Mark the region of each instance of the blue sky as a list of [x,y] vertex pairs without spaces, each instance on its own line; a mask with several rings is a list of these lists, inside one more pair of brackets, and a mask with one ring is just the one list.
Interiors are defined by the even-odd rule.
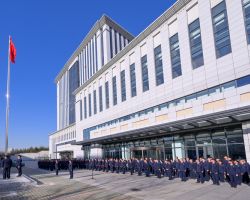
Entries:
[[17,50],[16,64],[11,66],[10,118],[9,141],[9,147],[20,148],[34,146],[48,146],[48,134],[56,130],[56,88],[54,83],[54,79],[73,52],[78,46],[93,25],[104,13],[120,24],[130,32],[136,36],[176,1],[174,0],[35,0],[1,0],[0,3],[0,107],[0,150],[4,150],[5,130],[5,119],[7,62],[8,44],[8,35],[11,34]]

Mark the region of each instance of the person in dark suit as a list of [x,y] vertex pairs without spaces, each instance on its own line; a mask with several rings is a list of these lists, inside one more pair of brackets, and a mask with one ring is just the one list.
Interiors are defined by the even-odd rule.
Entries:
[[6,155],[5,158],[2,163],[3,173],[3,179],[10,179],[10,170],[12,166],[12,161],[8,155]]
[[68,168],[70,175],[70,179],[73,179],[73,164],[71,160],[69,160]]
[[18,158],[16,162],[16,167],[18,171],[18,173],[17,177],[20,177],[22,174],[22,169],[23,165],[21,155],[18,155]]
[[213,158],[211,161],[211,172],[212,180],[214,185],[219,185],[219,167],[218,162],[217,164]]
[[219,172],[219,181],[221,182],[225,182],[226,170],[226,168],[222,161],[219,160],[218,162]]
[[58,176],[59,167],[59,163],[57,159],[55,162],[55,166],[56,176]]
[[227,174],[229,177],[229,182],[231,186],[232,187],[236,188],[237,186],[237,179],[236,168],[233,163],[232,161],[229,161],[228,167]]

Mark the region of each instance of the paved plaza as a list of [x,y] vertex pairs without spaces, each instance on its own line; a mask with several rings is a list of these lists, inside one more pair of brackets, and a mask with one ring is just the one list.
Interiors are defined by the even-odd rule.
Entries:
[[215,186],[208,182],[204,184],[198,184],[193,180],[186,182],[181,182],[177,179],[170,181],[166,178],[159,179],[155,177],[148,178],[144,176],[116,174],[99,172],[94,171],[94,175],[92,180],[92,171],[82,170],[75,171],[73,180],[69,180],[68,172],[65,171],[60,173],[57,178],[54,173],[41,170],[27,169],[27,168],[23,170],[26,175],[18,179],[14,171],[10,180],[4,180],[0,179],[0,199],[6,200],[11,199],[15,200],[18,199],[37,199],[42,200],[49,199],[68,200],[66,199],[74,200],[72,199],[105,200],[124,200],[133,199],[158,200],[162,199],[177,200],[183,199],[188,200],[225,200],[249,200],[250,192],[250,186],[243,185],[235,189],[232,188],[226,183],[219,186]]

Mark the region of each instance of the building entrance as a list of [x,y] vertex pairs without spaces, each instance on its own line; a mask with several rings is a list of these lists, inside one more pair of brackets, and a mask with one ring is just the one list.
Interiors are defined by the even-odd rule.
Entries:
[[139,148],[131,148],[131,157],[133,157],[139,159],[143,158],[144,159],[146,158],[159,159],[163,160],[164,159],[164,155],[163,148],[159,147],[150,147],[152,148],[146,147],[141,147]]
[[205,158],[214,157],[213,154],[213,150],[212,145],[197,145],[197,152],[198,158]]

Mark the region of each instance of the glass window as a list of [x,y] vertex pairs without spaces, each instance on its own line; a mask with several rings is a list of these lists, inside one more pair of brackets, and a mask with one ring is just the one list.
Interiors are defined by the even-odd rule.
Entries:
[[117,86],[116,81],[116,77],[115,75],[112,79],[113,94],[113,105],[116,105],[117,103]]
[[245,147],[244,144],[230,144],[229,143],[228,148],[229,157],[233,159],[234,160],[241,159],[245,159],[246,157],[245,151]]
[[117,45],[118,47],[117,40],[117,33],[118,32],[114,31],[115,41],[115,54],[117,54],[118,50]]
[[94,114],[98,113],[97,112],[97,108],[96,95],[96,91],[95,89],[93,93],[94,95]]
[[170,51],[171,57],[172,71],[172,75],[173,79],[177,77],[182,75],[181,63],[180,54],[179,44],[178,33],[177,33],[171,37],[170,40]]
[[156,86],[163,84],[164,82],[163,67],[162,58],[161,45],[157,46],[154,50],[155,66],[155,70],[156,82]]
[[185,98],[181,98],[176,100],[175,99],[176,105],[176,106],[181,105],[185,103]]
[[105,84],[105,95],[106,105],[106,109],[110,108],[109,107],[109,85],[108,80]]
[[208,96],[208,90],[203,90],[205,91],[198,92],[197,95],[197,99],[201,99]]
[[75,95],[73,93],[79,86],[80,85],[79,72],[79,63],[77,60],[70,69],[69,72],[69,124],[71,124],[75,122]]
[[102,93],[102,86],[99,86],[99,111],[102,112],[103,110],[103,106]]
[[211,88],[208,90],[209,96],[216,94],[222,93],[221,92],[221,87],[220,86],[216,86],[216,87]]
[[196,100],[196,94],[191,94],[193,95],[190,95],[186,97],[185,98],[186,102],[189,103],[187,102],[192,102],[192,101]]
[[131,97],[133,97],[137,95],[136,84],[136,76],[135,69],[135,65],[134,63],[130,65],[130,78],[131,92]]
[[122,70],[120,74],[121,78],[121,98],[122,102],[126,100],[126,89],[125,74],[125,70],[123,70],[123,72]]
[[149,89],[149,81],[148,72],[147,59],[147,55],[144,55],[141,59],[142,76],[143,88],[143,92],[148,91]]
[[82,119],[82,100],[80,100],[80,122]]
[[199,19],[197,19],[189,25],[189,35],[190,43],[191,57],[193,69],[195,69],[203,65],[204,65],[203,52],[202,46],[201,35],[200,24]]
[[242,78],[241,78],[236,81],[237,83],[237,87],[240,87],[250,84],[250,76],[246,76]]
[[88,98],[89,102],[88,100],[89,106],[89,118],[92,114],[91,109],[91,93],[90,95],[89,93]]
[[237,86],[236,85],[235,81],[231,81],[231,82],[226,83],[222,85],[222,90],[223,92],[227,91],[231,89],[233,89]]
[[85,96],[84,98],[84,117],[86,120],[87,116],[87,100]]
[[113,44],[112,33],[112,29],[111,27],[109,32],[110,38],[110,50],[111,58],[113,58]]
[[243,7],[244,15],[245,25],[246,33],[248,44],[250,44],[250,0],[243,0]]
[[228,129],[226,130],[227,138],[227,142],[228,144],[232,143],[230,144],[235,143],[244,143],[242,130],[239,128],[237,129]]
[[215,45],[216,50],[216,54],[217,58],[219,58],[230,53],[231,53],[231,46],[229,30],[227,15],[226,5],[225,1],[223,1],[213,8],[212,9],[212,17],[214,33]]

